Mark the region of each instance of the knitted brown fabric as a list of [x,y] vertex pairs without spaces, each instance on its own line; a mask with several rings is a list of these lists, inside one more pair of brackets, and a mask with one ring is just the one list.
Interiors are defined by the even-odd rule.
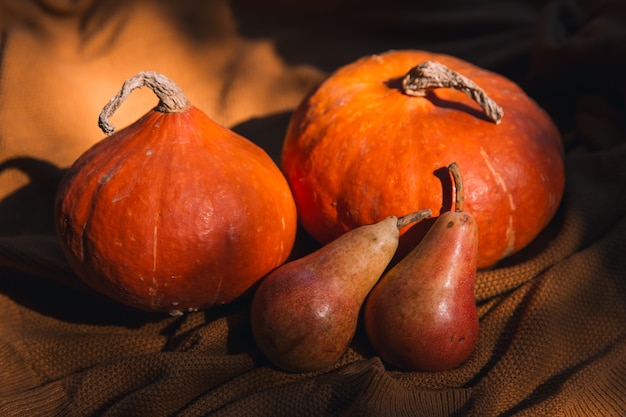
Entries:
[[[583,1],[568,0],[467,2],[447,0],[433,2],[267,1],[0,0],[0,395],[0,416],[386,416],[626,416],[626,57],[626,4],[621,0]],[[365,54],[400,48],[425,49],[452,54],[503,74],[517,82],[550,113],[562,132],[566,150],[567,187],[563,203],[554,221],[530,247],[495,268],[478,274],[476,291],[481,327],[477,349],[469,361],[456,370],[438,373],[409,373],[389,368],[373,352],[360,328],[349,350],[332,368],[309,374],[287,374],[271,367],[255,348],[248,325],[248,297],[223,308],[173,317],[133,311],[96,295],[79,282],[64,260],[52,229],[52,199],[62,172],[91,144],[103,137],[97,126],[98,113],[126,78],[142,70],[160,71],[177,82],[195,105],[215,119],[262,145],[276,159],[291,110],[307,92],[330,71]],[[135,120],[155,104],[152,94],[137,90],[117,113],[112,123],[121,127]],[[311,242],[302,233],[294,257],[311,249]]]

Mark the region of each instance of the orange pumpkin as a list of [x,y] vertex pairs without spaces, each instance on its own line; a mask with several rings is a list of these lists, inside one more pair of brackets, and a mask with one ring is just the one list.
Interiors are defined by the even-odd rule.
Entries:
[[174,314],[228,303],[239,297],[268,272],[285,261],[294,245],[297,219],[295,203],[286,180],[272,159],[257,145],[215,122],[191,104],[176,85],[161,74],[145,72],[127,80],[119,94],[104,108],[100,118],[100,126],[107,133],[114,132],[107,120],[132,90],[144,86],[151,88],[161,100],[157,106],[131,125],[97,143],[77,159],[62,181],[56,197],[56,223],[59,240],[76,274],[96,290],[124,304],[150,311],[162,311]]
[[[282,167],[294,193],[300,220],[305,230],[323,244],[360,225],[373,223],[391,215],[429,208],[436,214],[451,209],[451,196],[441,190],[448,189],[446,167],[453,161],[464,167],[464,181],[469,192],[465,197],[465,210],[474,216],[479,227],[478,268],[485,268],[527,246],[552,219],[562,198],[564,186],[564,163],[561,136],[549,116],[514,83],[502,76],[453,57],[424,51],[402,50],[364,57],[337,70],[303,100],[292,116],[285,139],[282,154]],[[425,223],[404,231],[404,247],[413,247],[426,231],[416,229]]]

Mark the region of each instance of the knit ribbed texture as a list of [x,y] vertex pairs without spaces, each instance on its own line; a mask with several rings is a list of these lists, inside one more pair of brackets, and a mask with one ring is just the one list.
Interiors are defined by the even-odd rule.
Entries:
[[[0,1],[0,325],[0,416],[40,417],[127,416],[432,416],[626,416],[626,127],[626,55],[626,10],[622,1],[577,2],[573,0],[529,2],[518,0],[467,5],[454,1],[370,6],[345,0],[338,2],[161,1]],[[528,248],[477,276],[475,292],[480,318],[480,336],[473,356],[457,370],[433,373],[404,372],[387,365],[372,351],[361,326],[345,355],[329,369],[303,374],[284,373],[271,366],[254,345],[249,322],[249,297],[221,308],[174,317],[138,312],[95,294],[75,277],[63,256],[52,226],[54,192],[64,170],[91,144],[103,137],[97,126],[97,115],[127,77],[144,70],[160,71],[176,82],[196,107],[261,145],[277,161],[291,109],[330,71],[365,54],[400,48],[418,48],[453,54],[511,77],[547,110],[561,129],[566,150],[567,189],[554,220]],[[155,105],[154,96],[136,91],[111,121],[121,129]],[[301,233],[293,257],[305,254],[315,246]]]

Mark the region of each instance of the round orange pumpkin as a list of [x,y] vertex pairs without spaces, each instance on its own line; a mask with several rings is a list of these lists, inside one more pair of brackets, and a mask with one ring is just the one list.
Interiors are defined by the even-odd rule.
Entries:
[[[322,244],[358,226],[372,223],[389,216],[429,208],[436,214],[450,209],[451,196],[443,193],[446,168],[454,160],[464,167],[464,179],[466,186],[465,209],[474,216],[479,227],[478,268],[486,268],[527,246],[552,219],[562,198],[564,187],[564,163],[561,137],[550,117],[516,84],[504,77],[451,56],[416,50],[398,50],[361,58],[335,71],[303,100],[292,116],[284,142],[281,164],[297,202],[299,218],[305,230]],[[426,231],[417,231],[418,225],[405,232],[405,246],[414,246]]]
[[107,120],[132,89],[144,86],[151,88],[161,100],[157,106],[131,125],[98,142],[77,159],[62,181],[56,197],[56,223],[59,240],[71,265],[80,278],[96,290],[122,303],[145,310],[169,312],[173,314],[224,304],[235,300],[268,272],[285,261],[294,245],[297,221],[295,203],[286,180],[273,160],[257,145],[213,121],[199,109],[191,105],[178,87],[170,80],[158,73],[144,72],[126,81],[119,94],[104,108],[100,118],[100,125],[107,134],[114,130]]

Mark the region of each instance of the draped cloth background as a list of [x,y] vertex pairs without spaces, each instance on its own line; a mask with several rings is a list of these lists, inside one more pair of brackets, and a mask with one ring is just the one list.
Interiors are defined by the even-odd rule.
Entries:
[[[619,416],[626,411],[626,67],[626,1],[541,0],[400,2],[241,0],[192,1],[90,0],[0,0],[0,416],[249,416],[391,415],[398,416]],[[567,189],[559,213],[540,238],[522,253],[477,277],[476,294],[481,320],[480,338],[474,355],[460,369],[439,373],[409,373],[388,368],[370,349],[360,328],[348,352],[332,368],[309,374],[287,374],[272,368],[255,349],[248,323],[246,298],[224,308],[173,317],[135,312],[91,294],[71,273],[61,253],[52,230],[52,199],[61,174],[82,151],[104,136],[97,127],[97,114],[126,78],[142,70],[160,71],[177,82],[194,104],[216,120],[260,144],[277,158],[289,115],[304,94],[332,70],[363,55],[403,47],[452,54],[512,78],[550,113],[562,132],[566,149]],[[157,102],[149,90],[134,91],[112,120],[120,128],[137,119]],[[294,253],[311,250],[305,236]]]

